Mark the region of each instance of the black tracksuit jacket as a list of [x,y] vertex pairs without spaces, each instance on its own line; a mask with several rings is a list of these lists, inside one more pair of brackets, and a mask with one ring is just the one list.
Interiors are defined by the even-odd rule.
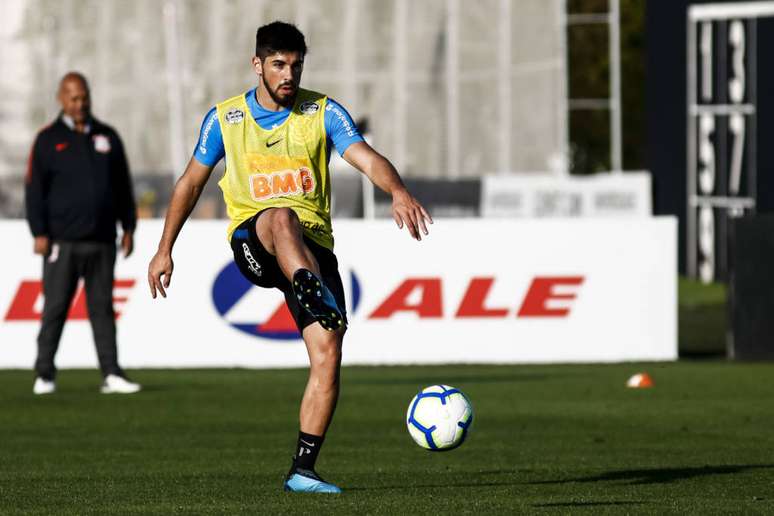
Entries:
[[116,224],[119,220],[125,232],[133,232],[136,225],[136,209],[128,166],[121,140],[112,128],[92,118],[90,133],[78,133],[66,125],[60,117],[38,134],[31,152],[25,187],[26,215],[33,236],[48,236],[51,240],[114,242],[116,238]]

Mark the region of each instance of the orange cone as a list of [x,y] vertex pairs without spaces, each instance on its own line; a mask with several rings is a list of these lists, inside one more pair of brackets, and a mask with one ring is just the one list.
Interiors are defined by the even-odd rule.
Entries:
[[626,384],[627,388],[650,388],[654,386],[654,382],[648,373],[642,372],[644,373],[638,373],[629,378]]

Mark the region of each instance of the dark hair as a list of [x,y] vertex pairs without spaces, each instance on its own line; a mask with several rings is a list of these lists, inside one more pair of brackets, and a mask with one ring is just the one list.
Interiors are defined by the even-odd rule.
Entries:
[[295,25],[279,21],[275,21],[266,25],[259,27],[256,33],[256,46],[255,55],[263,61],[268,56],[280,51],[300,52],[302,57],[306,55],[307,49],[304,36],[301,32]]

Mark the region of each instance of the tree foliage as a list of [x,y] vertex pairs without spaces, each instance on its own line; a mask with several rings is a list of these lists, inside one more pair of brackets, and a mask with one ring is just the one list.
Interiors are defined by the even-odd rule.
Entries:
[[[644,90],[645,68],[644,36],[645,24],[645,0],[620,0],[620,35],[623,168],[628,169],[643,169],[645,165],[644,146],[645,129],[644,114],[645,94]],[[568,90],[570,98],[597,99],[608,98],[610,93],[609,33],[607,25],[603,24],[571,25],[567,33],[569,79]],[[569,115],[570,137],[570,169],[573,174],[587,174],[610,170],[610,133],[609,112],[605,110],[578,110],[571,110]],[[608,8],[608,0],[567,0],[568,13],[575,14],[605,13]]]

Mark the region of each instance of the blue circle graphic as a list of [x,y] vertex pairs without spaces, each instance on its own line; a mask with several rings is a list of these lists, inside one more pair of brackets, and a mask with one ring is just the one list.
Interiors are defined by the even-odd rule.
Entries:
[[[248,292],[253,287],[257,288],[244,277],[234,262],[229,262],[217,275],[212,288],[212,301],[219,315],[223,318]],[[248,323],[228,323],[234,328],[252,336],[276,340],[299,340],[301,336],[291,319],[290,324],[285,327],[268,330],[262,328],[266,321],[259,321]],[[354,271],[350,270],[349,276],[351,288],[352,304],[351,314],[356,311],[360,302],[361,288],[358,278]]]

